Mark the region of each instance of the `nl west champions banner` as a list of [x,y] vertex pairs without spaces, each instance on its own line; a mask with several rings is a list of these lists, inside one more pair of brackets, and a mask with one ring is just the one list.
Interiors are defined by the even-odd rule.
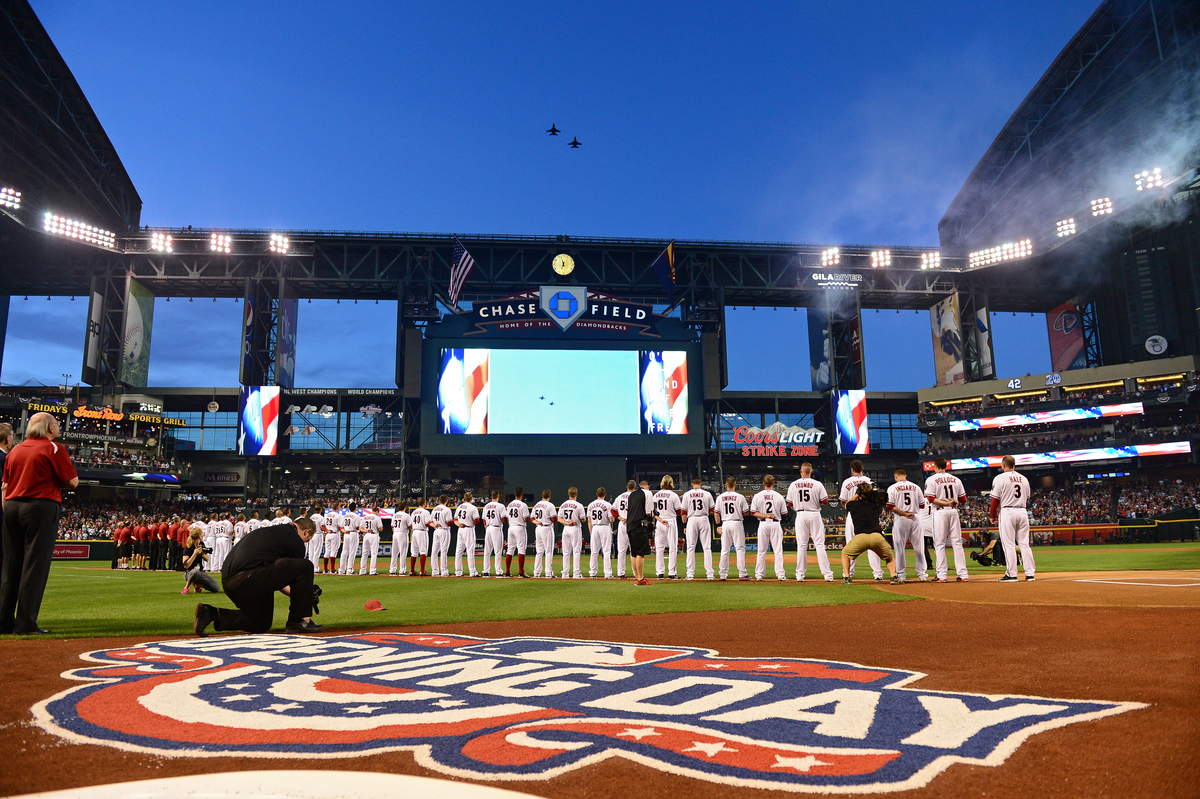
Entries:
[[241,388],[238,429],[238,455],[273,456],[277,454],[277,444],[280,396],[280,388],[276,386],[250,386]]
[[866,392],[862,390],[838,391],[834,394],[836,402],[835,413],[836,441],[838,454],[869,454],[868,419],[866,400]]

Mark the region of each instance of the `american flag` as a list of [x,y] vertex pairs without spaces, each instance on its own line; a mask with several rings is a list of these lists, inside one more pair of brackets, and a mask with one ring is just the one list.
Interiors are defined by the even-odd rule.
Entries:
[[453,255],[449,291],[449,298],[452,306],[456,306],[463,287],[474,265],[475,261],[458,238],[454,237]]

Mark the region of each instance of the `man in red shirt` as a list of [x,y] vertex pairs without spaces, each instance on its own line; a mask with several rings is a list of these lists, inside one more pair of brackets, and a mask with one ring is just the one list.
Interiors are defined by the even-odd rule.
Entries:
[[167,548],[166,569],[172,571],[178,570],[179,558],[181,547],[179,539],[179,528],[178,519],[175,517],[167,527]]
[[46,634],[37,621],[51,564],[61,510],[62,488],[77,488],[79,480],[65,448],[53,442],[60,432],[58,423],[50,413],[36,413],[27,422],[25,439],[8,453],[3,466],[4,553],[3,574],[0,578],[0,634]]

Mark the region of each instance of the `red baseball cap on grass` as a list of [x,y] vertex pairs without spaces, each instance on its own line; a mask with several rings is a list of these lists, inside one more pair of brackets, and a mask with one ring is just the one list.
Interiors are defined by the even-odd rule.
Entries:
[[386,609],[379,600],[371,600],[366,602],[364,606],[365,610],[370,611],[375,611],[386,610]]

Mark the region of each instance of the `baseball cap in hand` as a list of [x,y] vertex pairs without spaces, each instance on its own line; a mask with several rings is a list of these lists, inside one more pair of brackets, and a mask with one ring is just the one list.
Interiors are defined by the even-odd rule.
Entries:
[[379,600],[371,600],[366,602],[364,606],[365,610],[370,611],[375,611],[386,610],[386,609]]

